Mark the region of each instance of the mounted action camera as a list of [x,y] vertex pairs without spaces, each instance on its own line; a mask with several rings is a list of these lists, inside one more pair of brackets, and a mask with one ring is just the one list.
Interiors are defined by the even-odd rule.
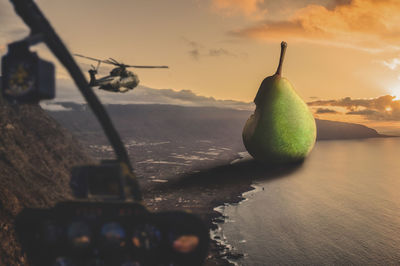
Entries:
[[8,45],[8,52],[2,59],[2,85],[0,85],[2,97],[9,102],[28,103],[37,103],[41,100],[48,99],[53,99],[55,96],[55,68],[53,64],[47,61],[40,59],[36,53],[29,50],[29,43],[27,40],[23,40],[12,43]]

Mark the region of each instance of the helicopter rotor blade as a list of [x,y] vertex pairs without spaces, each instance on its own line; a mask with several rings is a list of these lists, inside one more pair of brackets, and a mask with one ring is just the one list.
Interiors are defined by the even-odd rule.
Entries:
[[99,59],[98,59],[82,55],[78,54],[74,54],[72,55],[76,56],[88,59],[99,62],[100,61],[104,61]]
[[103,61],[104,63],[118,66],[120,65],[108,59]]
[[91,60],[96,61],[99,63],[104,63],[109,64],[116,65],[115,63],[108,60],[102,60],[91,57],[86,56],[78,54],[74,54],[72,55],[84,58]]
[[120,63],[116,60],[110,57],[109,60],[109,61],[113,62],[117,65],[124,65]]
[[91,57],[86,56],[78,54],[74,54],[74,56],[76,56],[99,62],[98,63],[98,67],[100,63],[104,63],[126,68],[130,67],[135,68],[170,68],[167,66],[154,66],[136,65],[128,65],[121,63],[120,63],[116,60],[112,58],[110,58],[106,60],[102,60]]
[[116,60],[112,58],[110,58],[104,61],[108,64],[110,64],[120,67],[125,67],[126,65],[122,63],[120,63]]
[[136,65],[125,65],[125,67],[140,68],[170,68],[167,66],[152,66]]

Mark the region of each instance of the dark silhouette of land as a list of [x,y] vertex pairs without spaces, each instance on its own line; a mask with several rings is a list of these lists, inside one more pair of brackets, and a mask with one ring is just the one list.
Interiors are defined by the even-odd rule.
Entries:
[[[116,105],[107,105],[107,109],[110,114],[122,137],[135,137],[136,139],[157,140],[173,140],[214,139],[218,138],[229,144],[241,141],[241,132],[245,122],[252,112],[248,111],[222,108],[208,107],[189,107],[169,105],[140,105],[136,104],[128,105]],[[58,103],[62,106],[70,110],[68,111],[52,111],[49,113],[63,125],[85,139],[91,133],[100,132],[99,126],[88,108],[84,105],[72,103]],[[383,137],[375,130],[359,124],[322,120],[317,119],[318,140],[347,139]]]
[[16,215],[25,207],[49,207],[62,200],[71,199],[69,185],[70,168],[75,165],[84,163],[89,161],[89,157],[84,153],[82,148],[68,131],[64,129],[53,119],[46,114],[40,107],[31,105],[19,106],[1,105],[0,110],[0,240],[0,265],[26,265],[26,259],[20,248],[19,242],[17,241],[13,223]]

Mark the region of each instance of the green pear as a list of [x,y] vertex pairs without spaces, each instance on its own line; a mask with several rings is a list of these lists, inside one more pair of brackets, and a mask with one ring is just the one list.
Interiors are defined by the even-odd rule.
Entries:
[[248,152],[258,161],[269,163],[288,163],[302,160],[311,152],[316,140],[316,125],[314,117],[306,104],[295,91],[290,82],[285,78],[281,76],[283,62],[287,46],[286,42],[281,42],[281,53],[279,65],[275,74],[264,79],[254,100],[256,107],[254,112],[247,121],[244,127],[242,135],[244,144]]

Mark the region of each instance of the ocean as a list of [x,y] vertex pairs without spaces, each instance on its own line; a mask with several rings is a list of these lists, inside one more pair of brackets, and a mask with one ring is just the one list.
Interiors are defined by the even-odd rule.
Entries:
[[400,265],[400,138],[333,141],[320,141],[303,164],[294,171],[274,179],[258,179],[252,184],[256,189],[245,194],[246,200],[238,204],[228,204],[217,208],[227,217],[221,228],[226,243],[233,246],[236,251],[244,254],[243,258],[236,261],[239,265]]

